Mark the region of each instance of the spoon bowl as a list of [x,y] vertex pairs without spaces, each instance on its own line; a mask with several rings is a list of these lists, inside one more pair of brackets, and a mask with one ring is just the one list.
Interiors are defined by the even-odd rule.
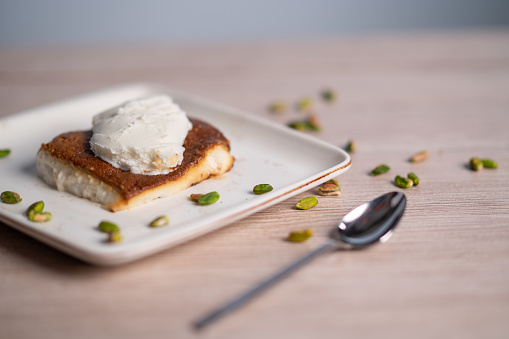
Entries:
[[404,194],[399,192],[390,192],[356,208],[343,217],[337,229],[338,240],[348,245],[352,248],[362,248],[378,242],[385,242],[391,237],[393,229],[395,228],[402,216],[406,205],[406,198]]

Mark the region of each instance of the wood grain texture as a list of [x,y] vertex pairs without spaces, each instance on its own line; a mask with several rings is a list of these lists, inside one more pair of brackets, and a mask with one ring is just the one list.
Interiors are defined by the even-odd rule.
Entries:
[[[293,210],[296,201],[317,191],[307,192],[205,236],[131,264],[113,268],[90,267],[0,223],[0,338],[266,338],[507,338],[509,328],[509,31],[473,31],[276,43],[215,46],[126,46],[120,47],[0,49],[0,117],[106,86],[129,82],[156,81],[231,105],[282,123],[301,117],[296,111],[276,116],[267,112],[266,105],[276,98],[293,102],[305,95],[315,96],[324,131],[315,136],[342,147],[350,139],[356,140],[359,150],[352,155],[352,168],[340,178],[342,193],[341,197],[320,197],[318,206],[308,211]],[[337,221],[353,207],[395,188],[392,182],[394,176],[414,171],[421,179],[421,185],[407,190],[408,208],[395,236],[386,244],[362,251],[333,253],[324,256],[234,314],[201,333],[193,332],[190,324],[200,316],[326,240]],[[499,169],[473,172],[465,168],[470,156],[496,158]],[[303,245],[283,241],[290,230],[312,225],[316,235]],[[326,105],[318,100],[319,92],[327,86],[336,90],[341,98],[334,105]],[[381,162],[392,166],[387,175],[371,178],[368,171]],[[432,154],[424,163],[412,164],[407,161],[413,153],[426,149]],[[6,147],[8,142],[0,137],[0,147]]]

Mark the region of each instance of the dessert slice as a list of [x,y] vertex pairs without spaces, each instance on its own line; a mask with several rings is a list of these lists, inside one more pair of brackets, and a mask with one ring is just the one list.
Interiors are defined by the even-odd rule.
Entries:
[[36,156],[37,173],[45,182],[61,191],[65,191],[77,196],[99,203],[113,212],[129,209],[162,197],[167,197],[213,176],[224,174],[232,168],[234,159],[230,152],[230,144],[220,131],[205,122],[191,118],[192,128],[187,135],[183,145],[185,149],[181,164],[168,174],[149,175],[137,174],[117,168],[95,156],[90,147],[91,131],[70,132],[59,135],[50,142],[42,145]]

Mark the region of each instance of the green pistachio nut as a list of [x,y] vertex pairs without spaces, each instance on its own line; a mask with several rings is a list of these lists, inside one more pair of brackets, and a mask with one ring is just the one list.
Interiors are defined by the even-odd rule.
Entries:
[[120,232],[120,229],[118,225],[112,222],[108,221],[101,221],[98,226],[98,229],[102,232],[109,233],[116,232]]
[[356,141],[351,140],[347,143],[346,150],[348,153],[352,153],[356,151],[357,147],[356,143],[354,142]]
[[202,195],[203,196],[199,197],[198,202],[199,205],[209,205],[215,203],[220,197],[220,195],[216,192],[215,191]]
[[318,200],[316,197],[310,196],[312,197],[307,197],[300,200],[295,206],[297,209],[304,210],[310,209],[318,204]]
[[30,216],[38,213],[42,213],[44,208],[44,202],[42,201],[38,201],[29,206],[26,211],[26,215],[30,218]]
[[288,240],[292,242],[303,242],[309,239],[313,234],[313,230],[311,229],[302,229],[304,230],[299,230],[291,232],[288,237]]
[[269,184],[259,184],[255,186],[254,185],[253,192],[254,194],[259,195],[269,192],[273,190],[273,187]]
[[122,241],[123,239],[122,235],[121,235],[120,231],[114,231],[108,233],[108,237],[107,241],[110,243],[118,243]]
[[312,99],[308,97],[304,97],[298,101],[296,105],[296,109],[300,111],[308,111],[312,108],[313,104],[313,103]]
[[413,186],[413,181],[410,179],[402,177],[398,175],[399,176],[396,176],[394,181],[396,186],[405,189],[410,187]]
[[21,195],[16,192],[12,191],[5,191],[1,193],[0,197],[3,202],[9,204],[13,204],[18,203],[22,201],[22,199]]
[[491,159],[482,159],[482,164],[484,168],[493,169],[498,168],[498,163]]
[[333,183],[325,183],[318,189],[318,193],[323,196],[339,196],[341,193],[340,186]]
[[420,179],[414,174],[416,173],[410,172],[412,173],[408,173],[407,178],[408,176],[408,179],[412,180],[413,184],[413,186],[415,186],[419,185],[420,181]]
[[51,220],[52,218],[52,214],[49,212],[43,212],[41,213],[35,213],[30,215],[29,218],[31,220],[35,222],[46,222]]
[[169,224],[169,218],[165,215],[164,215],[154,219],[150,224],[150,227],[160,227],[165,226]]
[[272,113],[277,113],[275,114],[282,113],[283,113],[287,111],[288,107],[286,103],[281,101],[277,101],[272,103],[269,105],[269,111]]
[[335,92],[329,89],[325,89],[327,90],[323,90],[321,94],[322,94],[322,99],[327,102],[334,102],[336,98],[336,96]]
[[384,164],[380,164],[371,171],[371,176],[377,176],[385,173],[389,171],[390,169],[390,167]]
[[469,163],[470,165],[470,169],[476,171],[478,171],[482,169],[483,167],[483,163],[479,158],[475,157],[471,158]]
[[0,158],[2,158],[8,156],[10,153],[11,152],[10,149],[0,149]]
[[338,180],[334,179],[331,179],[324,183],[325,184],[333,184],[339,187],[340,187],[340,184]]

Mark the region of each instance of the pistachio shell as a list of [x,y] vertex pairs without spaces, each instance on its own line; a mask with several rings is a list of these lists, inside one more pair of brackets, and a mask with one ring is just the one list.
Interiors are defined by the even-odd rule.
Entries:
[[416,163],[417,162],[421,162],[425,160],[429,157],[430,153],[427,151],[422,151],[415,154],[410,158],[410,162]]

